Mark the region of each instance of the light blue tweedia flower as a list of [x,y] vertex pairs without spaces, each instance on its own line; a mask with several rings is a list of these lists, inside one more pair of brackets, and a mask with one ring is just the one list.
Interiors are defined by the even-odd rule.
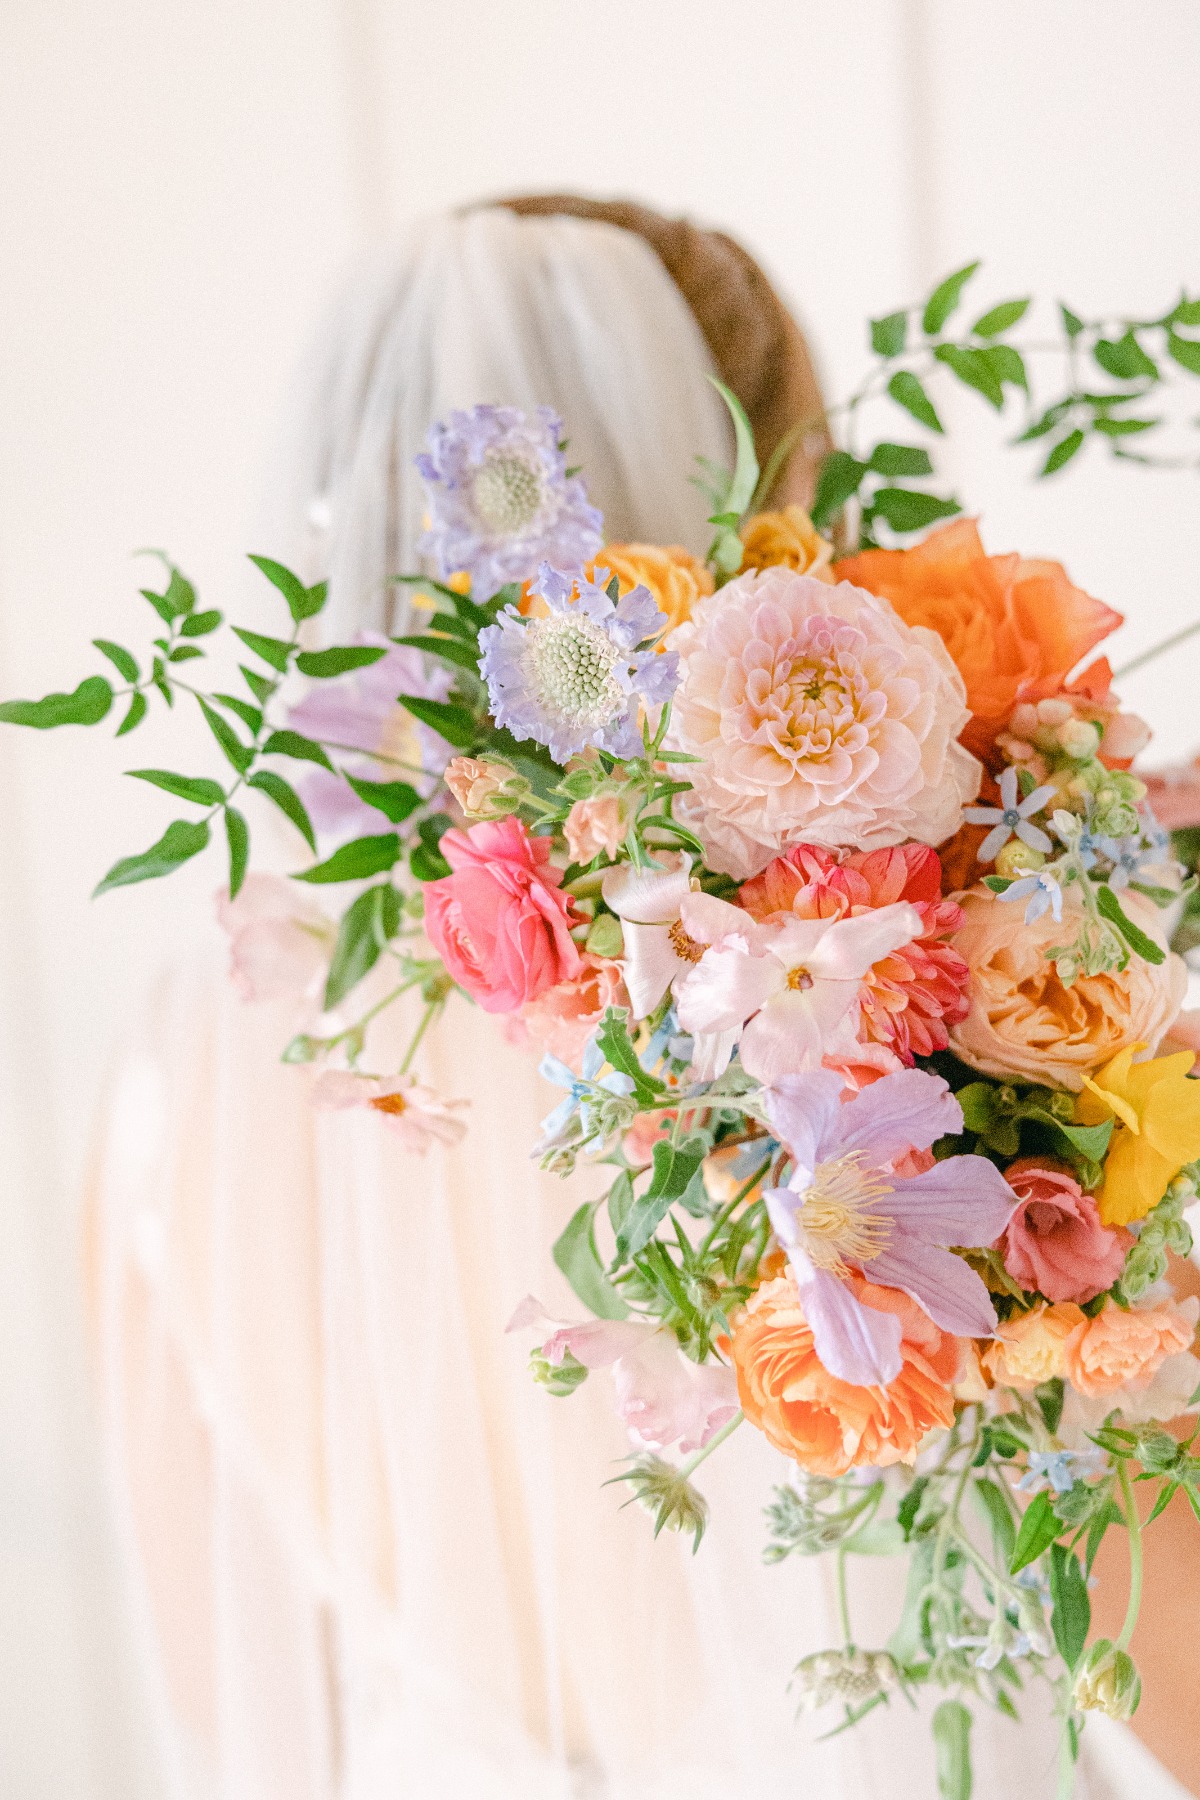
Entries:
[[520,739],[532,739],[547,746],[557,763],[594,745],[619,757],[636,757],[642,748],[638,727],[639,703],[664,703],[673,693],[678,677],[678,656],[637,647],[661,632],[668,620],[641,584],[615,602],[604,589],[609,571],[597,568],[594,581],[560,573],[544,562],[530,588],[546,602],[548,617],[524,619],[515,607],[506,607],[496,623],[479,632],[480,670],[486,682],[494,721]]
[[1058,1496],[1069,1492],[1076,1480],[1083,1480],[1100,1475],[1108,1467],[1108,1459],[1099,1449],[1077,1452],[1062,1450],[1049,1452],[1031,1451],[1028,1458],[1029,1468],[1017,1485],[1021,1492],[1036,1492],[1045,1482]]
[[549,1051],[538,1066],[543,1079],[567,1090],[565,1097],[541,1123],[542,1136],[533,1153],[536,1157],[575,1139],[574,1123],[578,1114],[581,1137],[585,1144],[597,1130],[596,1110],[605,1098],[629,1096],[635,1085],[629,1076],[616,1071],[596,1080],[606,1059],[594,1039],[587,1045],[582,1062],[582,1074],[577,1073]]
[[1001,807],[972,807],[964,810],[963,819],[974,824],[990,824],[993,828],[980,845],[977,854],[979,862],[992,862],[1013,834],[1029,847],[1048,855],[1053,848],[1048,834],[1028,822],[1058,791],[1052,784],[1037,787],[1021,802],[1018,798],[1018,778],[1015,770],[1009,767],[1002,772],[999,783]]
[[1118,839],[1102,836],[1094,838],[1095,847],[1114,865],[1107,879],[1111,889],[1123,889],[1132,880],[1162,885],[1163,863],[1172,861],[1169,841],[1164,844],[1161,828],[1153,820],[1154,834],[1147,843],[1142,834]]
[[532,414],[510,407],[479,405],[469,411],[456,411],[430,428],[426,452],[415,459],[427,489],[431,521],[419,547],[431,560],[442,580],[466,570],[476,599],[487,599],[507,583],[527,581],[544,558],[566,569],[578,569],[598,551],[603,541],[601,512],[588,502],[585,483],[567,472],[561,447],[564,426],[550,407],[540,407]]
[[1015,901],[1028,898],[1024,922],[1029,925],[1052,909],[1054,922],[1061,922],[1064,896],[1056,878],[1046,870],[1041,870],[1015,881],[997,897],[1004,901]]

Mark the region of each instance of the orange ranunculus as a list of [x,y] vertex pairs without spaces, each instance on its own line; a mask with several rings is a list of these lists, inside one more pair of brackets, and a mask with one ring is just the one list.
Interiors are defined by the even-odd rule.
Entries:
[[1020,700],[1036,700],[1057,693],[1080,660],[1122,622],[1122,616],[1073,585],[1059,563],[985,554],[975,521],[963,519],[932,532],[925,541],[910,550],[871,550],[838,562],[836,575],[887,599],[909,625],[929,627],[940,635],[965,681],[972,717],[961,739],[980,758],[989,759],[995,738]]
[[834,1378],[818,1359],[791,1271],[762,1283],[732,1325],[732,1352],[741,1404],[747,1416],[777,1448],[814,1473],[834,1477],[859,1464],[882,1466],[901,1461],[911,1463],[925,1434],[935,1427],[949,1427],[955,1413],[951,1386],[960,1372],[961,1342],[939,1331],[918,1306],[899,1290],[874,1286],[859,1277],[853,1283],[857,1297],[872,1307],[899,1315],[903,1328],[903,1370],[887,1388],[856,1386]]
[[742,572],[777,566],[784,566],[827,582],[832,582],[836,579],[830,567],[833,545],[820,534],[806,511],[798,505],[790,505],[781,511],[759,513],[748,520],[740,533],[743,545]]
[[1027,1312],[1018,1314],[998,1326],[995,1337],[982,1352],[981,1360],[984,1370],[996,1383],[1021,1391],[1031,1391],[1045,1382],[1063,1375],[1066,1342],[1077,1327],[1087,1322],[1082,1309],[1072,1301],[1050,1305],[1039,1305]]
[[594,578],[596,569],[605,568],[619,580],[619,591],[623,595],[639,584],[646,587],[667,619],[663,634],[690,620],[695,601],[715,591],[713,577],[704,564],[680,545],[607,544],[585,571],[587,578]]
[[1108,1395],[1145,1388],[1166,1358],[1192,1348],[1196,1327],[1197,1302],[1194,1297],[1180,1305],[1162,1304],[1126,1310],[1110,1303],[1094,1318],[1082,1320],[1066,1341],[1063,1372],[1074,1388],[1088,1396]]

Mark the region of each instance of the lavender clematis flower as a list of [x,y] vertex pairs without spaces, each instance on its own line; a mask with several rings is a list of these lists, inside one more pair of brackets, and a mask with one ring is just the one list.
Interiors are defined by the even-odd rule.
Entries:
[[1030,924],[1047,912],[1052,910],[1055,922],[1061,921],[1063,908],[1063,896],[1061,887],[1056,878],[1046,870],[1039,870],[1015,881],[998,896],[1003,902],[1028,899],[1025,915],[1025,923]]
[[1017,1200],[993,1163],[974,1154],[949,1158],[916,1175],[900,1176],[893,1165],[909,1151],[928,1149],[939,1137],[962,1130],[962,1110],[943,1079],[913,1069],[886,1075],[844,1103],[841,1076],[820,1070],[783,1078],[767,1090],[767,1112],[774,1131],[793,1156],[794,1168],[787,1187],[765,1193],[768,1215],[796,1279],[818,1357],[833,1376],[857,1385],[887,1385],[902,1367],[900,1320],[860,1302],[845,1278],[855,1268],[873,1284],[901,1289],[943,1330],[960,1336],[989,1336],[997,1319],[984,1281],[947,1246],[987,1246],[1002,1233]]
[[974,824],[990,824],[994,827],[980,845],[977,855],[980,862],[992,862],[1014,833],[1026,845],[1047,855],[1052,851],[1052,841],[1044,831],[1028,822],[1057,792],[1052,783],[1034,789],[1022,802],[1018,798],[1018,778],[1015,770],[1010,767],[1004,770],[1000,778],[1001,807],[971,807],[964,810],[963,819]]
[[678,670],[677,654],[638,649],[638,645],[660,633],[668,621],[641,584],[615,602],[605,590],[608,570],[597,569],[595,581],[562,574],[543,561],[531,590],[547,603],[549,617],[523,618],[514,606],[505,609],[495,624],[479,632],[480,670],[487,683],[493,718],[516,737],[544,743],[559,763],[592,745],[622,757],[636,757],[643,749],[638,728],[639,705],[666,702],[674,691]]
[[427,452],[415,460],[426,485],[433,520],[419,548],[430,557],[443,581],[460,570],[469,573],[477,598],[487,599],[507,583],[527,581],[544,558],[566,569],[579,569],[602,545],[602,514],[588,502],[584,481],[567,473],[561,446],[564,426],[549,406],[530,414],[512,407],[481,405],[430,427]]

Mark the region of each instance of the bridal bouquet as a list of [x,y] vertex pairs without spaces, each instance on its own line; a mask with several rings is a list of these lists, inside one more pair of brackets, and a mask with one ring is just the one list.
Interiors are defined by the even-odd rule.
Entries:
[[[1063,1792],[1088,1710],[1127,1718],[1140,1698],[1129,1642],[1138,1610],[1145,1483],[1155,1517],[1180,1491],[1200,1517],[1200,1455],[1164,1425],[1196,1403],[1196,1302],[1172,1295],[1168,1256],[1191,1248],[1184,1214],[1200,1187],[1200,1093],[1175,932],[1189,930],[1196,880],[1157,824],[1131,765],[1149,732],[1120,706],[1098,645],[1122,620],[1050,562],[992,553],[937,483],[929,448],[943,427],[927,384],[941,373],[1002,409],[1014,394],[1051,475],[1092,439],[1127,457],[1155,423],[1138,414],[1168,364],[1200,373],[1200,303],[1113,332],[1063,309],[1065,390],[1038,407],[1013,332],[1028,303],[1007,301],[951,335],[970,268],[944,281],[922,307],[873,322],[873,374],[842,411],[845,447],[825,458],[811,510],[761,511],[791,444],[761,473],[743,412],[727,392],[739,450],[732,473],[706,467],[715,536],[705,563],[672,546],[608,543],[553,415],[483,405],[435,427],[419,467],[428,491],[427,576],[403,576],[423,612],[419,631],[317,650],[304,645],[326,591],[256,557],[290,612],[286,636],[233,627],[245,653],[241,692],[200,690],[190,670],[221,623],[175,566],[147,598],[162,624],[146,669],[123,645],[96,640],[126,686],[120,736],[137,728],[154,698],[194,697],[228,765],[224,779],[131,771],[198,810],[107,873],[98,891],[167,874],[204,850],[219,819],[230,859],[221,911],[247,995],[309,994],[309,1017],[284,1054],[317,1069],[317,1103],[373,1108],[416,1149],[461,1137],[460,1104],[423,1086],[413,1066],[424,1031],[457,988],[533,1047],[557,1096],[532,1154],[551,1170],[603,1169],[608,1191],[578,1208],[552,1250],[583,1311],[562,1321],[526,1299],[511,1327],[534,1333],[533,1376],[558,1397],[605,1369],[635,1452],[620,1479],[664,1527],[703,1536],[708,1508],[692,1477],[739,1426],[764,1432],[791,1471],[770,1502],[768,1558],[830,1553],[838,1561],[843,1643],[801,1662],[794,1681],[803,1708],[840,1704],[842,1724],[931,1686],[943,1794],[970,1793],[970,1700],[1012,1713],[1031,1674],[1052,1682],[1063,1724]],[[848,1557],[906,1556],[908,1599],[887,1644],[861,1645],[845,1598]],[[1129,1543],[1130,1612],[1116,1641],[1090,1638],[1089,1570],[1110,1528]],[[250,796],[275,806],[317,857],[291,879],[248,871]],[[93,675],[71,693],[0,707],[0,718],[38,727],[99,722],[117,699],[111,679]],[[412,988],[425,1002],[404,1058],[375,1066],[375,1020]],[[925,443],[855,440],[875,403],[898,406]],[[335,919],[316,898],[327,887],[352,896]]]

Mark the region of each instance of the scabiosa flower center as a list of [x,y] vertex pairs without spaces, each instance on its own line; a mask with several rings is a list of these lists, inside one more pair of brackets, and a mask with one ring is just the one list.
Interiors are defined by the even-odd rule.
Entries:
[[543,484],[539,471],[531,461],[510,451],[493,451],[488,454],[472,479],[471,490],[474,507],[481,521],[489,531],[501,536],[516,536],[527,530],[536,519],[544,497]]
[[887,1247],[893,1225],[889,1217],[873,1211],[873,1203],[894,1190],[876,1168],[863,1168],[861,1152],[856,1151],[817,1165],[798,1214],[806,1252],[816,1267],[844,1277],[848,1265],[866,1264]]
[[602,627],[588,617],[560,614],[531,622],[527,628],[523,660],[543,706],[565,723],[584,730],[601,727],[623,708],[628,697],[613,673],[623,654]]

